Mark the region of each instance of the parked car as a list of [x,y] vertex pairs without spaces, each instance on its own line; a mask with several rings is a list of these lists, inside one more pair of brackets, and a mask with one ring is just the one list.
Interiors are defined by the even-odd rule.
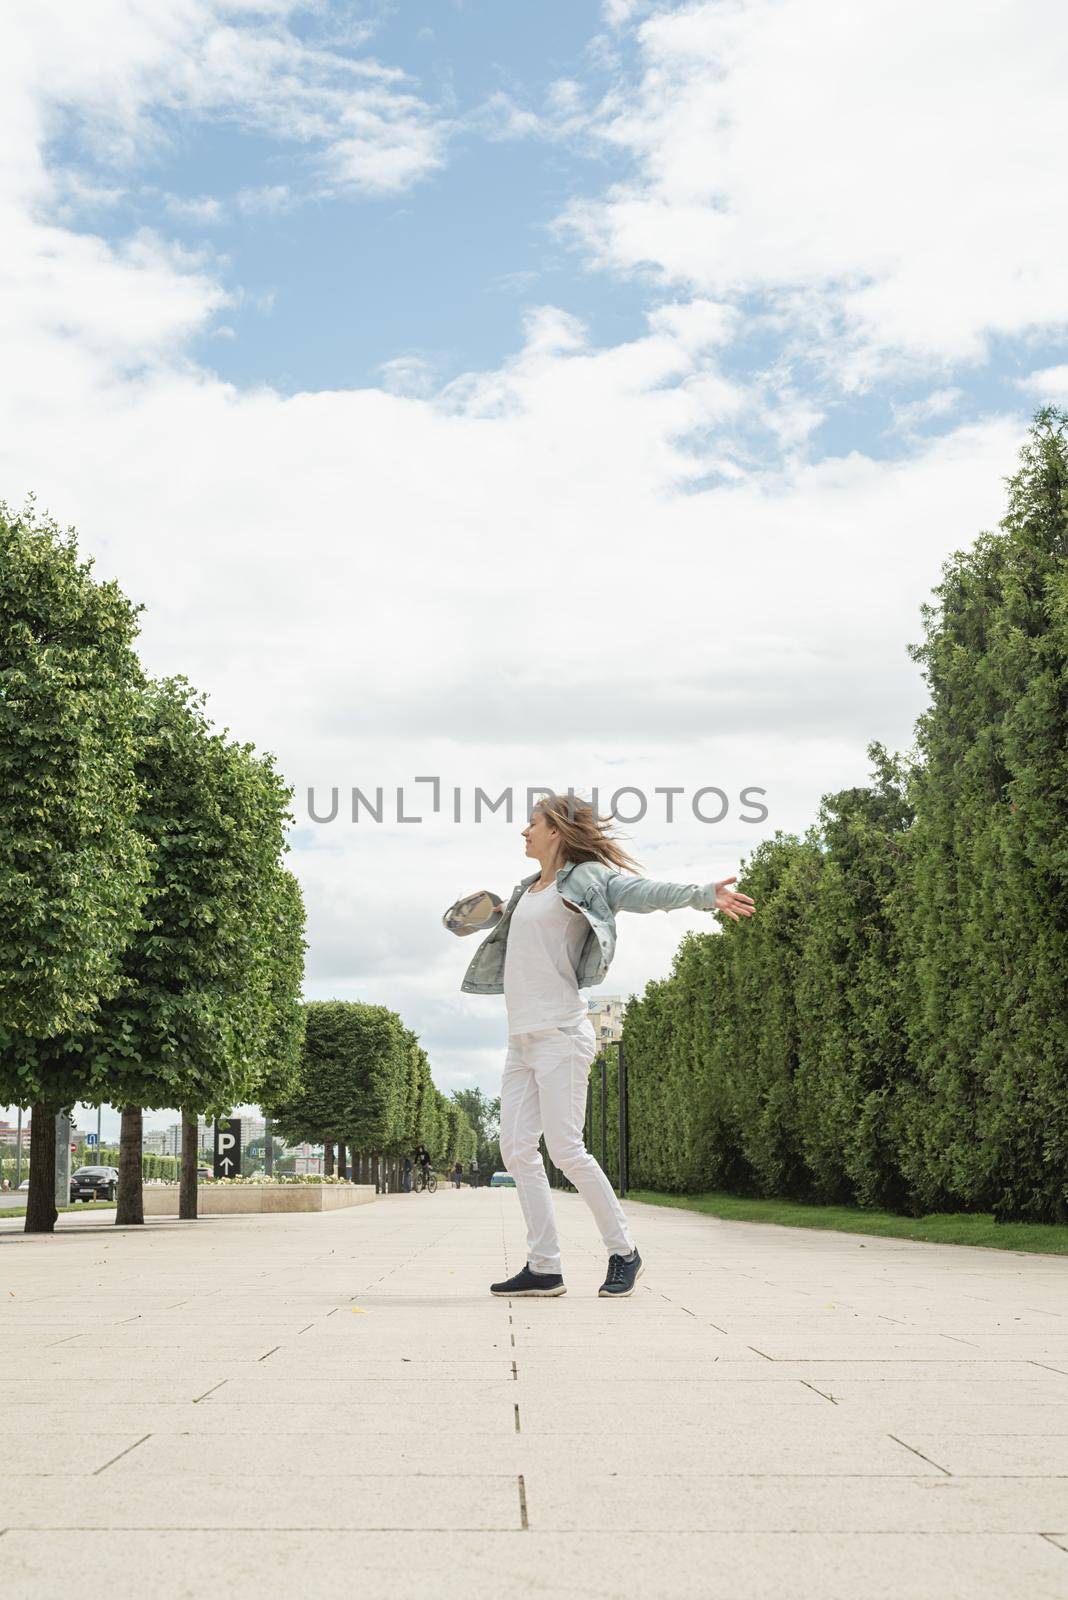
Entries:
[[197,1179],[198,1183],[203,1181],[212,1179],[214,1175],[211,1167],[204,1165],[197,1166]]
[[490,1186],[506,1186],[515,1187],[515,1181],[511,1174],[506,1171],[498,1171],[493,1173],[490,1180]]
[[119,1174],[116,1168],[108,1166],[86,1166],[77,1169],[72,1175],[70,1185],[70,1203],[100,1199],[114,1200],[117,1193]]

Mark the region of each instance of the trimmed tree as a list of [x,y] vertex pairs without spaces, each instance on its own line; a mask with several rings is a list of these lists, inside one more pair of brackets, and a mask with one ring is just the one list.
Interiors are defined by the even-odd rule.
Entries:
[[54,1134],[46,1130],[58,1110],[90,1096],[86,1064],[77,1048],[56,1043],[76,1036],[120,986],[120,955],[134,934],[147,890],[149,847],[136,823],[138,806],[139,698],[144,675],[133,647],[139,610],[114,583],[92,578],[93,560],[78,561],[75,533],[36,513],[32,500],[20,514],[0,503],[0,891],[5,908],[0,927],[0,1088],[6,1101],[31,1107],[36,1158],[31,1165],[26,1230],[51,1232],[55,1221],[53,1171]]
[[[273,760],[210,730],[199,697],[183,677],[152,682],[143,695],[139,777],[145,798],[137,820],[152,851],[152,878],[143,923],[121,957],[121,987],[101,1005],[90,1028],[66,1040],[88,1069],[90,1083],[83,1099],[106,1098],[125,1107],[117,1223],[141,1221],[140,1107],[178,1106],[187,1131],[199,1114],[216,1117],[257,1096],[265,1080],[276,1081],[298,1036],[294,989],[302,952],[300,890],[280,865],[291,792],[274,771]],[[195,1169],[186,1153],[183,1214],[195,1214]]]

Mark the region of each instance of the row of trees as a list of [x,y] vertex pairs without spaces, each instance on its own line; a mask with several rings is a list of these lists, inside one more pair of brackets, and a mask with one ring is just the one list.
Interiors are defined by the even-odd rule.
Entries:
[[653,982],[627,1008],[624,1034],[630,1102],[632,1184],[678,1191],[714,1188],[883,1206],[915,1214],[936,1209],[987,1209],[1003,1219],[1068,1220],[1068,448],[1065,416],[1046,408],[1035,417],[1000,528],[945,562],[936,606],[923,605],[925,641],[908,652],[923,667],[932,702],[918,723],[916,750],[904,760],[871,743],[872,783],[825,797],[818,822],[801,837],[779,833],[754,851],[739,886],[756,900],[757,916],[712,935],[687,935],[666,981]]
[[475,1158],[480,1172],[492,1174],[503,1167],[499,1141],[500,1096],[490,1097],[477,1087],[453,1091],[452,1097],[463,1111],[475,1134],[476,1146]]
[[307,1002],[302,1008],[304,1041],[299,1071],[285,1092],[263,1103],[279,1132],[294,1142],[305,1140],[325,1143],[327,1173],[333,1171],[336,1146],[338,1170],[346,1171],[346,1147],[353,1156],[396,1158],[410,1152],[421,1142],[438,1163],[450,1165],[458,1159],[467,1166],[477,1153],[478,1137],[457,1097],[447,1098],[433,1085],[427,1056],[413,1033],[396,1013],[381,1005],[332,1000]]
[[417,1037],[386,1007],[332,1002],[302,1004],[305,912],[297,879],[284,867],[292,793],[268,756],[211,729],[199,697],[184,677],[146,678],[134,648],[139,611],[114,582],[98,582],[78,556],[75,535],[38,514],[32,499],[18,515],[0,502],[0,942],[0,1101],[32,1108],[27,1231],[51,1231],[54,1224],[55,1115],[77,1103],[121,1107],[118,1222],[142,1222],[142,1109],[176,1107],[183,1119],[180,1214],[196,1216],[197,1117],[225,1117],[236,1104],[259,1104],[283,1134],[326,1141],[331,1165],[334,1143],[393,1156],[421,1141],[442,1162],[475,1158],[479,1137],[462,1106],[437,1092]]
[[183,1202],[195,1214],[196,1119],[280,1093],[295,1074],[301,1045],[304,912],[298,882],[283,864],[291,794],[268,756],[212,730],[187,679],[147,679],[133,647],[139,611],[113,582],[94,581],[91,562],[79,562],[74,534],[37,515],[32,501],[20,515],[0,505],[0,883],[5,912],[0,928],[0,1099],[33,1108],[27,1230],[50,1231],[53,1225],[54,1113],[77,1102],[122,1106],[119,1221],[141,1221],[141,1107],[180,1107],[186,1127]]

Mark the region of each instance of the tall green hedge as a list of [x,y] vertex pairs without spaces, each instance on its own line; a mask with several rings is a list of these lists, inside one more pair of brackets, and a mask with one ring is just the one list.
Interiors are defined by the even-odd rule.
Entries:
[[908,652],[922,666],[932,699],[906,759],[870,743],[871,784],[824,797],[818,821],[801,838],[780,833],[754,850],[738,885],[757,902],[755,917],[681,941],[669,979],[652,983],[627,1008],[623,1035],[631,1102],[631,1184],[682,1192],[713,1189],[890,1207],[915,1213],[938,1209],[991,1209],[1002,1219],[1068,1220],[1068,417],[1047,408],[1035,416],[1000,528],[945,561],[935,604],[921,607],[925,638]]

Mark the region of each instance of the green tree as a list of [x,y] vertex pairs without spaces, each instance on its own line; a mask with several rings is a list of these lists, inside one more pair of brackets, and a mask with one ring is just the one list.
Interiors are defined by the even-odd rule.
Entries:
[[0,1099],[32,1109],[34,1150],[25,1229],[51,1232],[55,1218],[52,1189],[55,1112],[86,1097],[86,1065],[76,1046],[56,1052],[55,1041],[79,1034],[120,986],[120,956],[137,928],[149,877],[149,845],[137,825],[140,692],[144,678],[133,646],[141,607],[133,605],[115,583],[92,578],[93,560],[79,561],[74,530],[63,533],[51,519],[38,515],[32,502],[19,514],[0,503],[0,896],[4,905],[0,938]]
[[452,1099],[462,1112],[474,1136],[474,1150],[465,1158],[465,1166],[469,1165],[471,1159],[476,1159],[481,1172],[491,1174],[502,1167],[499,1142],[500,1096],[489,1098],[480,1087],[471,1087],[452,1091]]
[[144,690],[138,776],[144,801],[136,819],[152,856],[151,884],[141,924],[120,958],[121,984],[84,1029],[55,1043],[60,1058],[75,1052],[89,1078],[79,1098],[93,1103],[105,1099],[122,1107],[118,1222],[142,1222],[141,1107],[180,1107],[195,1196],[195,1117],[227,1115],[232,1105],[254,1101],[263,1086],[286,1072],[285,1052],[294,1052],[300,1029],[292,1017],[301,953],[299,892],[280,864],[291,793],[274,770],[273,759],[210,730],[198,695],[179,677],[151,683]]
[[297,1082],[286,1094],[262,1104],[286,1139],[334,1142],[339,1136],[350,1142],[354,1151],[386,1152],[400,1136],[403,1125],[403,1103],[411,1045],[400,1018],[385,1006],[332,1000],[305,1002],[305,1036]]
[[990,1206],[1003,1218],[1064,1219],[1068,1205],[1068,1011],[1063,1002],[1068,956],[1068,417],[1048,407],[1037,414],[1009,487],[1009,505],[998,534],[987,533],[945,563],[935,605],[922,607],[926,638],[909,652],[923,667],[932,702],[918,724],[919,760],[911,786],[917,821],[912,845],[913,915],[906,934],[916,997],[910,1041],[917,1080],[905,1158],[908,1178],[919,1204]]
[[902,917],[910,912],[905,834],[914,817],[906,793],[908,769],[875,742],[867,750],[875,769],[873,786],[850,789],[824,798],[814,841],[821,853],[798,975],[799,1060],[795,1083],[801,1153],[810,1178],[810,1197],[827,1202],[849,1201],[896,1208],[907,1201],[898,1160],[901,1090],[909,1078],[905,1009],[901,989],[902,955],[899,936]]

